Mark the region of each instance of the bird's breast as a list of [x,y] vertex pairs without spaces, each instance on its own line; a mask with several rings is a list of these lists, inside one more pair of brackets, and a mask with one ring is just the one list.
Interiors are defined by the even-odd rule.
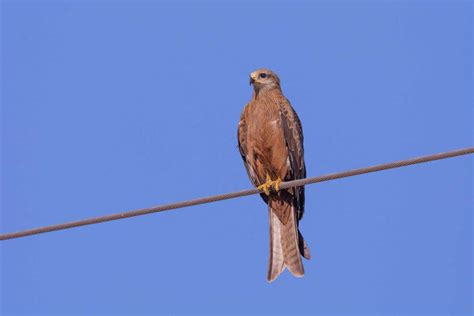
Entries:
[[267,146],[271,146],[271,142],[277,137],[282,136],[278,134],[280,134],[281,130],[281,120],[279,112],[279,109],[274,106],[268,104],[262,103],[264,104],[257,104],[251,108],[251,112],[249,118],[248,127],[250,131],[249,135],[253,135],[254,138],[258,141],[260,145],[267,147]]
[[278,177],[284,179],[286,175],[288,166],[288,150],[286,144],[279,105],[277,101],[271,98],[265,99],[260,98],[250,103],[247,114],[247,147],[249,152],[250,162],[254,167],[261,179],[265,179],[266,174],[270,174],[274,178]]

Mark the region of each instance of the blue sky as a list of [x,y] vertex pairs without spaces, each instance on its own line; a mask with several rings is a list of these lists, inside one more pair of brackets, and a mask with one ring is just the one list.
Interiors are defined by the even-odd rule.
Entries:
[[[258,67],[268,67],[279,73],[284,91],[303,120],[308,176],[312,176],[472,146],[473,3],[467,1],[373,2],[233,2],[225,5],[209,2],[176,4],[147,1],[2,1],[2,102],[2,178],[1,232],[8,232],[247,188],[250,184],[237,149],[236,128],[241,110],[251,96],[247,75]],[[4,315],[71,314],[295,314],[466,315],[472,312],[472,225],[472,158],[468,156],[307,186],[307,211],[300,227],[312,250],[313,260],[305,261],[306,277],[297,280],[286,272],[272,285],[265,281],[268,256],[268,223],[266,206],[255,196],[14,240],[1,242],[1,310]]]

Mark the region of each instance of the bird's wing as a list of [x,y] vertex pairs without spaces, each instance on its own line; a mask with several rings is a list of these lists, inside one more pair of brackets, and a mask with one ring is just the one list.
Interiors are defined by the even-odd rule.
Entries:
[[248,109],[249,105],[247,105],[242,112],[239,123],[238,128],[238,143],[239,151],[243,160],[249,177],[254,185],[255,186],[259,185],[257,176],[255,171],[252,166],[249,162],[247,158],[248,153],[247,140],[247,121]]
[[[280,105],[280,112],[284,135],[288,151],[290,166],[286,181],[287,180],[301,179],[306,177],[306,169],[304,159],[303,134],[302,127],[299,117],[292,107],[290,103],[286,98],[282,97],[279,103]],[[298,220],[302,218],[304,212],[305,194],[304,186],[294,188],[294,192],[296,198],[295,202],[297,210]]]

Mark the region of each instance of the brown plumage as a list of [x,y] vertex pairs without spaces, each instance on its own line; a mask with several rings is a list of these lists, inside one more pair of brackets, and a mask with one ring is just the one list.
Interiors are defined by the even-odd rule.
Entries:
[[[304,178],[306,174],[304,159],[303,138],[301,123],[295,111],[282,93],[278,76],[269,69],[258,69],[251,74],[250,82],[254,88],[252,100],[245,107],[241,115],[238,130],[239,149],[250,179],[254,185],[263,189],[262,198],[268,204],[270,228],[270,253],[267,280],[272,283],[286,267],[295,276],[300,277],[304,275],[304,269],[301,257],[310,258],[309,249],[298,229],[298,224],[304,213],[304,187],[294,188],[278,191],[278,184],[275,180],[289,181],[290,180]],[[269,188],[269,180],[273,180],[271,192]]]

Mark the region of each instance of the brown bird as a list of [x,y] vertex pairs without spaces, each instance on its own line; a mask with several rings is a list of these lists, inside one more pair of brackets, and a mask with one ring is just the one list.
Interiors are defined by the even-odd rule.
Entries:
[[270,228],[270,251],[267,281],[273,282],[286,267],[295,277],[303,277],[304,271],[301,256],[310,260],[309,248],[298,229],[298,225],[303,215],[305,202],[304,187],[299,187],[283,190],[279,190],[279,184],[283,181],[305,178],[306,174],[304,159],[303,136],[301,123],[290,103],[282,93],[278,76],[269,69],[258,69],[250,74],[250,83],[254,89],[252,99],[245,107],[241,115],[238,130],[238,140],[240,152],[249,177],[253,184],[262,191],[261,196],[268,205]]

